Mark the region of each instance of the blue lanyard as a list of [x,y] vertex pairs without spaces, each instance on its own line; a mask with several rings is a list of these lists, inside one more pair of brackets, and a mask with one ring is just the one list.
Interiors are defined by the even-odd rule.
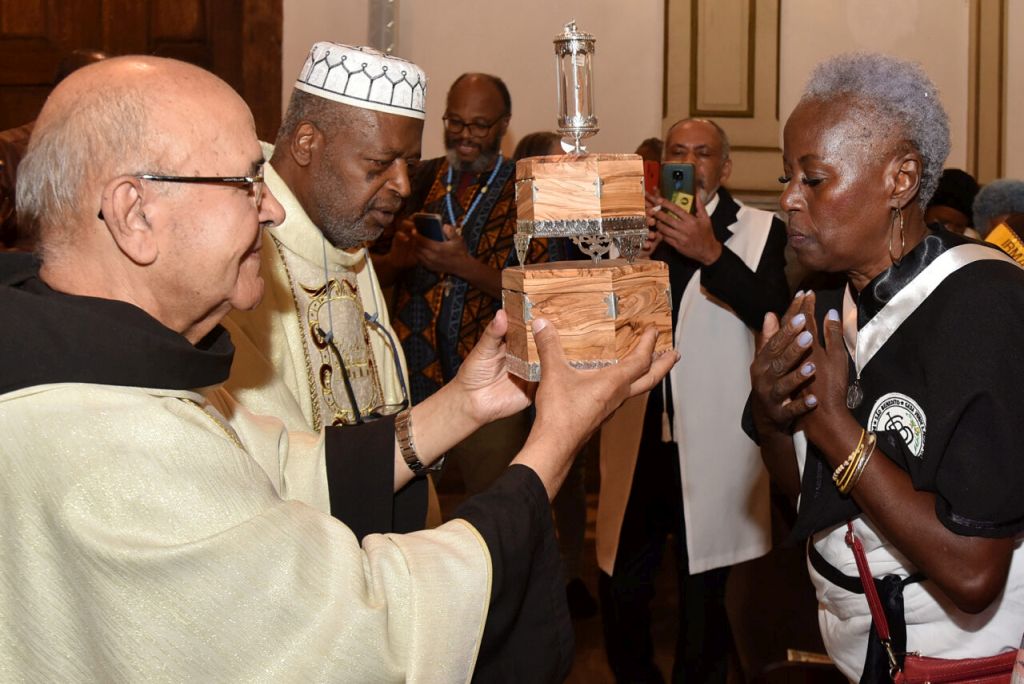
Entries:
[[447,172],[446,183],[446,192],[445,201],[451,225],[461,228],[465,226],[473,212],[482,198],[487,192],[500,170],[503,162],[503,156],[499,153],[495,166],[487,181],[478,191],[476,195],[462,219],[461,225],[457,224],[454,214],[452,197],[453,183],[453,170],[450,164]]

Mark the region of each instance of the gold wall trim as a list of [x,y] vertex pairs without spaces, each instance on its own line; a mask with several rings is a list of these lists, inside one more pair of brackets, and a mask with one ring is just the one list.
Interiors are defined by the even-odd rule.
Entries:
[[746,106],[741,109],[704,109],[699,106],[699,90],[698,66],[700,59],[699,49],[700,45],[698,31],[700,24],[701,7],[713,2],[720,2],[724,0],[691,0],[690,27],[690,89],[689,106],[690,116],[699,117],[745,118],[754,116],[755,104],[755,87],[756,27],[757,17],[755,0],[747,0],[748,13],[747,26],[746,95]]
[[669,7],[672,0],[663,0],[663,59],[662,82],[662,116],[663,120],[668,117],[669,107],[668,97],[669,89],[669,53],[670,27],[669,22],[670,18]]
[[726,130],[731,142],[734,164],[728,187],[736,196],[761,197],[777,196],[781,153],[779,146],[780,33],[781,29],[780,0],[730,0],[737,3],[732,8],[747,14],[747,25],[735,20],[722,25],[733,32],[724,38],[734,44],[746,42],[749,49],[745,59],[739,53],[736,60],[728,65],[705,61],[704,75],[713,79],[720,70],[727,79],[733,76],[729,69],[747,69],[747,83],[737,83],[734,92],[738,101],[742,94],[741,85],[746,88],[746,111],[723,112],[706,106],[702,109],[697,77],[701,59],[711,59],[699,49],[697,35],[700,8],[721,0],[665,0],[665,23],[664,106],[663,131],[680,119],[698,117],[713,119]]
[[1008,0],[971,0],[970,12],[968,82],[967,169],[982,184],[1003,176],[1005,169],[1004,149],[1006,137],[1006,75],[1008,68],[1007,32]]

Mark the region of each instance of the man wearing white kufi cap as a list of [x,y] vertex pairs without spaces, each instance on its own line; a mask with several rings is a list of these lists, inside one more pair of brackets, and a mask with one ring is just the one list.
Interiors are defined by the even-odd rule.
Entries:
[[[393,331],[378,281],[364,246],[389,225],[410,190],[408,167],[419,160],[425,101],[426,75],[415,64],[366,48],[319,41],[311,49],[300,73],[274,147],[265,145],[267,185],[284,206],[288,218],[270,231],[261,255],[266,292],[260,307],[250,312],[234,311],[227,325],[238,348],[228,388],[249,410],[279,417],[292,429],[318,429],[325,425],[354,424],[395,413],[408,405],[405,361]],[[363,465],[358,459],[334,471],[332,511],[357,533],[422,529],[430,484],[420,477],[395,498],[394,509],[356,510],[348,505],[360,492],[347,492],[359,479],[346,476]]]
[[284,221],[283,207],[265,185],[264,161],[250,110],[229,84],[195,66],[162,57],[116,57],[81,69],[55,88],[40,115],[19,172],[18,211],[38,229],[41,263],[31,266],[0,252],[0,318],[19,334],[0,339],[0,565],[0,682],[373,682],[562,681],[571,664],[572,629],[565,612],[550,506],[574,454],[617,402],[651,388],[676,359],[675,353],[652,362],[653,330],[623,363],[597,372],[574,371],[563,359],[556,331],[539,318],[533,325],[545,373],[536,393],[537,419],[528,444],[491,490],[469,500],[445,526],[409,534],[369,534],[361,541],[331,514],[335,495],[327,475],[356,451],[379,473],[356,498],[375,507],[482,424],[524,409],[530,397],[505,371],[505,315],[498,313],[454,381],[411,409],[360,425],[288,432],[279,420],[245,411],[220,385],[229,374],[235,346],[220,322],[231,308],[254,308],[262,296],[261,253],[269,241],[263,231]]

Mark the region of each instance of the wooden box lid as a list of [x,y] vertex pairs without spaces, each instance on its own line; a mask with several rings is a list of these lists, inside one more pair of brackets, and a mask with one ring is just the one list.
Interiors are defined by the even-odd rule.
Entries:
[[576,292],[610,293],[628,283],[630,279],[649,273],[668,272],[665,262],[640,259],[630,263],[622,259],[596,261],[584,260],[550,262],[521,267],[506,268],[502,272],[502,287],[507,290],[519,292],[529,292],[534,294]]
[[534,179],[553,178],[565,180],[575,179],[592,181],[597,178],[605,180],[622,177],[643,178],[643,162],[641,156],[634,154],[594,154],[577,155],[555,155],[531,157],[519,160],[516,165],[516,181]]

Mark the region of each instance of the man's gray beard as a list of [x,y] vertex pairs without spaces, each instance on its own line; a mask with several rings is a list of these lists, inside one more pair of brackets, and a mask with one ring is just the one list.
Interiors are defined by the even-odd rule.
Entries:
[[319,172],[313,179],[313,201],[317,216],[326,217],[318,227],[323,235],[332,246],[339,249],[348,249],[360,246],[379,237],[382,230],[370,232],[366,225],[367,210],[364,206],[361,215],[354,219],[343,216],[339,207],[348,205],[350,201],[347,195],[339,191],[340,179]]
[[340,249],[348,249],[361,246],[376,239],[384,231],[378,230],[372,234],[366,226],[365,217],[352,221],[342,221],[336,220],[332,221],[326,226],[321,227],[321,231],[333,247]]
[[500,149],[488,152],[481,151],[480,155],[472,162],[467,165],[460,160],[454,150],[450,149],[445,153],[450,166],[457,172],[467,171],[478,174],[488,170],[492,168],[500,153]]

